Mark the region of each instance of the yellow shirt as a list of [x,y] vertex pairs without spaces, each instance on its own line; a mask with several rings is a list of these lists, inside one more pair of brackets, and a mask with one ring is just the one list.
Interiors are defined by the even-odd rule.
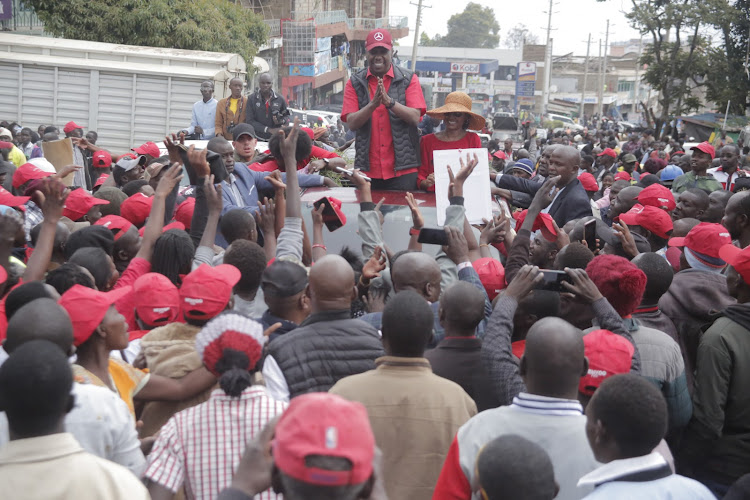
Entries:
[[230,98],[230,110],[236,115],[237,115],[238,109],[239,99]]
[[[143,387],[148,382],[149,376],[147,372],[138,369],[121,360],[114,358],[109,358],[109,373],[112,384],[116,389],[119,396],[127,405],[133,416],[135,416],[133,398]],[[102,387],[109,388],[109,386],[95,375],[78,364],[73,364],[73,373],[75,382],[87,384],[91,384]]]
[[13,163],[17,167],[19,167],[27,162],[26,156],[20,149],[15,146],[9,151],[9,161]]

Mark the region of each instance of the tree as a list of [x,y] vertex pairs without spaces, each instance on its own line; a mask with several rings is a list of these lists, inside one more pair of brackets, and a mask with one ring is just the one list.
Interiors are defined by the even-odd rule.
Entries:
[[463,12],[453,15],[448,21],[448,33],[444,36],[437,35],[431,39],[427,38],[428,43],[422,45],[449,47],[484,48],[496,48],[500,40],[499,31],[500,27],[496,19],[492,8],[484,7],[477,3],[469,2]]
[[508,31],[503,43],[504,46],[509,49],[522,49],[524,44],[540,44],[539,37],[531,32],[529,30],[524,24],[519,23]]
[[736,0],[734,5],[720,13],[716,21],[716,27],[721,32],[722,40],[721,46],[712,48],[709,59],[709,69],[707,79],[707,98],[717,104],[718,109],[725,110],[728,102],[730,113],[744,115],[750,104],[747,100],[750,96],[750,75],[746,60],[750,33],[750,0]]
[[268,29],[260,17],[228,0],[195,0],[187,1],[165,0],[24,0],[25,5],[33,7],[45,26],[45,30],[55,36],[83,40],[144,46],[237,53],[243,56],[250,67],[258,46],[266,42]]

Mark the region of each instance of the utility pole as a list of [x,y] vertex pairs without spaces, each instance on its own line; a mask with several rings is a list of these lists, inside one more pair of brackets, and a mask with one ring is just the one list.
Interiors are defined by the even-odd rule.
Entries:
[[601,118],[603,111],[603,99],[604,85],[606,81],[607,62],[608,44],[608,39],[610,22],[608,18],[607,25],[604,47],[604,55],[602,63],[602,81],[603,79],[601,91],[602,98],[599,103],[599,113]]
[[602,41],[603,40],[599,39],[599,64],[597,98],[598,108],[597,106],[599,121],[602,117],[603,85],[603,72],[602,45]]
[[[419,31],[421,19],[421,14],[423,6],[423,0],[419,0],[417,4],[410,2],[411,5],[417,5],[418,8],[417,13],[415,31],[411,60],[411,66],[410,68],[412,72],[416,72],[416,66],[417,50],[419,39]],[[424,6],[424,8],[431,8],[431,6]]]
[[551,30],[553,2],[555,0],[550,0],[549,3],[547,32],[545,50],[545,82],[543,94],[543,114],[546,115],[548,111],[548,107],[550,90],[551,73],[552,69],[551,42]]
[[581,98],[580,113],[579,120],[583,123],[585,100],[585,96],[587,84],[588,77],[589,57],[590,52],[591,32],[588,36],[587,48],[587,52],[585,60],[584,69],[584,74],[583,85],[581,91]]
[[[635,87],[634,94],[633,109],[635,113],[639,113],[640,99],[640,60],[642,49],[642,42],[643,38],[642,35],[639,41],[639,46],[638,53],[636,58],[635,75]],[[632,123],[634,123],[633,120],[628,120]]]

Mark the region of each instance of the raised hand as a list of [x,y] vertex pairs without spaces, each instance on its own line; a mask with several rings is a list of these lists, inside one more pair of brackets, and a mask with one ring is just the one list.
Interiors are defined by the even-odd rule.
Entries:
[[380,276],[380,274],[386,267],[386,254],[380,246],[375,246],[373,254],[363,267],[362,274],[363,281],[368,279],[368,281]]
[[[155,190],[155,196],[161,196],[165,198],[171,193],[175,186],[179,183],[183,176],[182,171],[182,163],[174,163],[166,170],[165,174],[161,177]],[[204,151],[203,157],[205,160],[205,149]]]
[[544,182],[542,186],[536,193],[529,208],[529,212],[539,213],[550,205],[559,191],[560,189],[556,187],[556,183],[560,180],[560,176],[556,176],[548,179]]
[[62,217],[63,210],[65,203],[70,191],[59,181],[53,178],[47,178],[42,181],[42,185],[34,194],[32,198],[36,204],[41,209],[46,220],[57,221]]
[[265,178],[273,185],[275,192],[282,192],[286,189],[286,185],[283,180],[280,170],[275,170],[269,175]]
[[602,295],[593,281],[588,276],[585,270],[581,269],[577,269],[565,268],[565,272],[571,277],[572,283],[570,282],[563,281],[562,284],[567,290],[583,301],[590,304],[602,298]]
[[442,248],[445,254],[457,265],[461,263],[469,261],[469,254],[468,243],[464,235],[463,231],[451,226],[445,226],[444,229],[448,237],[448,245],[443,246]]
[[418,204],[416,200],[411,192],[407,192],[405,197],[407,204],[411,210],[412,218],[412,227],[416,229],[420,229],[424,227],[424,218],[419,209]]
[[272,199],[264,198],[263,203],[258,200],[258,206],[259,210],[255,212],[254,216],[255,216],[257,226],[260,227],[264,235],[275,234],[275,201]]
[[[189,163],[194,169],[198,177],[207,177],[210,173],[210,167],[206,159],[208,150],[205,149],[201,150],[196,150],[195,145],[191,145],[188,149],[187,154]],[[181,160],[179,160],[173,163],[181,163]],[[171,160],[171,154],[170,156],[170,162]]]
[[504,295],[511,297],[519,301],[525,297],[534,289],[535,285],[543,279],[543,275],[537,266],[524,265],[517,273],[505,290]]
[[213,184],[215,180],[213,174],[204,179],[204,191],[209,213],[220,214],[223,208],[222,190],[222,186]]

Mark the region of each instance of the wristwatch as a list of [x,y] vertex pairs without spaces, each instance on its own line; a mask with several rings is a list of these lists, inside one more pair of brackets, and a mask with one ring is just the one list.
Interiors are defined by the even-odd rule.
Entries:
[[385,105],[386,109],[391,109],[395,106],[396,102],[395,99],[391,99],[391,101],[389,105]]
[[409,230],[409,234],[410,236],[419,235],[420,231],[421,230],[414,227],[411,227]]
[[321,160],[325,163],[326,167],[329,166],[330,160],[329,158],[324,158]]

